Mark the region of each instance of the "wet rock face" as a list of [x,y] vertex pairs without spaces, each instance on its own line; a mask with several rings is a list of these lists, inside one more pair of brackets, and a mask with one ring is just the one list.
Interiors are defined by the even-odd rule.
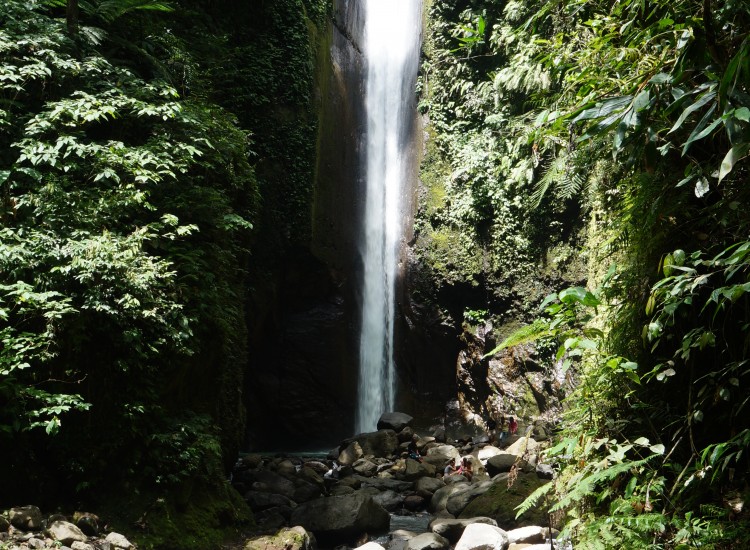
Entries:
[[333,19],[328,29],[319,29],[321,42],[315,63],[319,129],[317,171],[312,205],[311,236],[308,247],[289,251],[279,267],[255,291],[258,302],[250,305],[249,365],[244,402],[247,408],[248,442],[257,450],[285,450],[305,448],[321,448],[352,434],[357,380],[357,273],[359,258],[357,239],[363,192],[359,145],[364,130],[362,80],[364,65],[361,48],[364,22],[363,3],[352,0],[335,0]]
[[[558,371],[546,372],[533,345],[526,344],[503,350],[488,360],[483,358],[497,344],[489,338],[492,326],[481,327],[472,333],[465,331],[463,336],[467,347],[459,353],[456,366],[460,407],[463,416],[483,425],[491,418],[498,420],[502,415],[514,417],[522,423],[521,429],[527,428],[530,419],[555,418],[563,396]],[[539,427],[532,425],[534,435],[538,437],[538,428],[543,430],[546,423],[542,422]]]

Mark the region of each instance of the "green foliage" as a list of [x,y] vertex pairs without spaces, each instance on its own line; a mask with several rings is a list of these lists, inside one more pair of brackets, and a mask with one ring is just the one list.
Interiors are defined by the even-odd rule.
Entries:
[[[437,129],[436,144],[450,168],[443,208],[428,219],[432,230],[443,224],[473,238],[490,259],[482,274],[488,285],[501,285],[494,297],[511,294],[506,286],[522,287],[523,273],[534,273],[534,255],[545,246],[565,245],[567,216],[586,216],[589,245],[586,249],[591,287],[603,285],[596,293],[576,285],[548,298],[541,318],[511,335],[497,350],[536,339],[559,350],[553,361],[577,387],[569,395],[562,433],[566,451],[553,453],[563,469],[549,490],[568,517],[568,530],[578,546],[596,548],[739,547],[747,540],[745,516],[713,513],[730,492],[740,492],[747,482],[747,419],[748,303],[747,236],[750,229],[747,155],[750,151],[750,12],[746,2],[677,1],[565,2],[486,2],[434,4],[422,88],[429,91],[420,105]],[[527,304],[541,301],[536,284],[522,299]],[[604,276],[601,265],[617,261],[619,270]],[[533,226],[543,226],[546,242],[541,243]],[[502,303],[489,301],[491,314],[496,314]],[[481,40],[477,32],[479,20],[486,22]]]
[[[238,425],[219,436],[209,421],[223,384],[236,390],[244,357],[244,303],[247,244],[256,214],[257,189],[247,134],[238,128],[234,117],[216,106],[185,98],[163,81],[144,78],[89,45],[68,38],[63,22],[50,18],[40,4],[12,0],[0,7],[0,109],[0,185],[2,201],[0,237],[0,391],[5,405],[0,413],[0,436],[12,449],[2,460],[21,465],[17,458],[36,449],[60,476],[60,483],[93,488],[113,460],[122,464],[123,477],[178,481],[193,477],[243,433]],[[83,10],[96,7],[105,24],[138,8],[164,9],[155,2],[98,2]],[[59,435],[53,442],[40,439],[31,432],[37,427]],[[183,422],[173,413],[187,408],[202,413]],[[146,451],[137,442],[148,439],[154,442]],[[188,391],[192,381],[199,381],[200,390]]]

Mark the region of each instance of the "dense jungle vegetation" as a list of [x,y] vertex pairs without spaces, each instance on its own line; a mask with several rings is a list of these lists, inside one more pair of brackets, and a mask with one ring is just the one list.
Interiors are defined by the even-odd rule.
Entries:
[[4,0],[0,5],[0,446],[0,479],[3,505],[32,501],[42,506],[70,503],[111,502],[116,513],[140,518],[150,545],[170,540],[178,526],[193,538],[179,542],[179,548],[212,546],[218,524],[250,516],[242,500],[233,498],[225,477],[244,439],[243,374],[247,361],[248,300],[263,300],[252,292],[274,269],[280,252],[306,239],[315,159],[316,117],[312,97],[317,34],[326,24],[331,5],[321,0],[286,0],[274,2],[111,0]]
[[[557,1],[451,0],[429,2],[424,64],[420,80],[421,110],[429,120],[430,136],[422,170],[425,189],[417,227],[422,265],[443,288],[476,289],[463,314],[469,323],[491,318],[500,329],[501,348],[533,340],[567,376],[559,382],[570,389],[559,442],[547,455],[562,466],[557,478],[530,497],[524,506],[545,506],[579,548],[740,548],[750,544],[747,521],[750,372],[750,228],[747,154],[750,150],[750,6],[745,1],[677,0],[563,0]],[[527,323],[519,331],[504,326],[517,318]]]
[[[418,91],[429,134],[421,173],[423,186],[416,223],[416,251],[423,271],[417,291],[446,311],[458,309],[469,324],[492,320],[505,347],[534,340],[549,364],[567,372],[559,382],[569,393],[558,442],[548,455],[560,474],[524,504],[544,507],[580,548],[738,548],[750,546],[747,522],[750,376],[750,197],[747,157],[750,152],[750,5],[744,0],[425,0],[426,23],[423,62]],[[331,2],[320,0],[233,1],[229,0],[2,0],[0,9],[0,504],[109,503],[143,526],[143,544],[174,548],[177,532],[191,534],[178,548],[215,546],[225,525],[251,517],[243,502],[233,497],[224,478],[245,436],[242,398],[249,320],[263,305],[279,263],[307,241],[316,149],[315,56],[323,30],[330,24]]]

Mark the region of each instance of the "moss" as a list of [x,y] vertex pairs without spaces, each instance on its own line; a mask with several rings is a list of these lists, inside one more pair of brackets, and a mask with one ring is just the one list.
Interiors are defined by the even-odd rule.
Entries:
[[116,530],[125,534],[142,550],[207,550],[221,547],[225,541],[239,538],[241,530],[248,529],[254,525],[252,513],[243,499],[227,482],[223,481],[214,485],[204,484],[184,484],[165,494],[147,493],[135,494],[127,500],[107,499],[112,510],[103,509],[104,514],[111,518],[110,524]]
[[541,507],[529,510],[517,520],[515,519],[516,509],[530,494],[545,482],[533,474],[519,474],[514,483],[509,488],[504,481],[494,484],[487,492],[473,500],[462,512],[458,518],[489,517],[495,519],[500,527],[504,529],[511,529],[522,526],[531,525],[546,525],[545,516]]

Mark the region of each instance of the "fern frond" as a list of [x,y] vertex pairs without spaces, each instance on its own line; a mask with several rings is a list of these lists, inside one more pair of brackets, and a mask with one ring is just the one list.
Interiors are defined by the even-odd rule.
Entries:
[[565,161],[565,155],[561,154],[552,160],[546,170],[543,177],[539,180],[531,197],[532,202],[535,208],[539,206],[544,196],[550,187],[564,175],[566,162]]
[[612,480],[621,474],[644,465],[652,458],[659,455],[653,455],[644,459],[633,461],[627,461],[596,471],[590,475],[584,477],[575,484],[570,484],[572,490],[551,507],[550,512],[564,509],[572,504],[580,501],[588,497],[594,496],[594,491],[599,484],[603,482]]
[[524,326],[510,334],[504,341],[491,351],[484,356],[484,358],[489,357],[504,349],[511,347],[538,340],[543,337],[551,335],[548,323],[542,319],[536,319],[532,324]]
[[535,506],[539,500],[553,489],[554,485],[554,481],[550,481],[539,487],[534,491],[520,504],[515,509],[518,511],[515,517],[517,519],[526,512]]

